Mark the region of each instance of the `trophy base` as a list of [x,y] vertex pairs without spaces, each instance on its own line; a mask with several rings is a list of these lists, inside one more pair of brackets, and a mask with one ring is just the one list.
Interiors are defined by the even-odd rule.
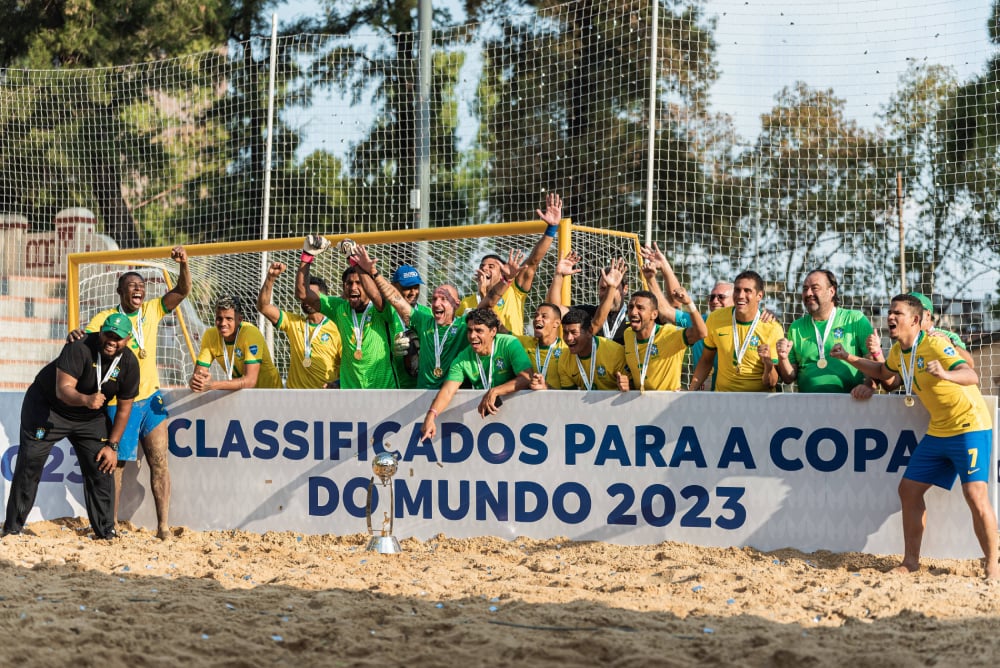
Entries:
[[396,554],[401,553],[401,548],[397,539],[393,536],[373,536],[368,543],[365,551],[374,551],[383,554]]

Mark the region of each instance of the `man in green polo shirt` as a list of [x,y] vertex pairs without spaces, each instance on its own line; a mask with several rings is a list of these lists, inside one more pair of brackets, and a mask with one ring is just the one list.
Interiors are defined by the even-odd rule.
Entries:
[[[860,371],[845,362],[831,357],[829,351],[837,343],[852,354],[869,358],[868,339],[873,331],[871,323],[861,311],[839,307],[839,287],[835,276],[830,270],[818,269],[808,273],[803,283],[802,298],[807,314],[793,322],[788,328],[786,337],[778,341],[776,348],[778,360],[777,370],[782,381],[789,384],[797,382],[799,391],[805,393],[851,393],[856,399],[867,399],[873,394],[874,386]],[[877,358],[881,360],[881,349]]]

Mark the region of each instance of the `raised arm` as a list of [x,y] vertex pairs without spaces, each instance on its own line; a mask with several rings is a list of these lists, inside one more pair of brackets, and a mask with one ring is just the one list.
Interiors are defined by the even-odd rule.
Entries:
[[273,286],[277,277],[285,271],[286,265],[280,262],[272,262],[270,266],[266,277],[261,287],[258,295],[256,304],[258,311],[272,323],[276,325],[279,321],[281,312],[279,308],[272,303],[273,290]]
[[860,357],[849,353],[841,344],[837,343],[831,349],[830,353],[831,357],[845,361],[861,371],[864,375],[882,382],[883,386],[890,391],[900,386],[901,378],[887,367],[884,361],[878,362]]
[[667,323],[672,323],[676,324],[676,310],[672,304],[664,294],[656,278],[657,269],[657,265],[652,263],[644,263],[641,270],[650,291],[656,297],[658,314],[658,323],[662,324]]
[[685,336],[688,346],[693,345],[707,336],[708,332],[707,327],[699,311],[690,296],[684,288],[678,285],[673,291],[673,298],[676,303],[690,315],[692,324],[685,329]]
[[787,384],[793,383],[797,378],[798,367],[790,362],[789,356],[793,346],[791,341],[784,337],[776,342],[776,353],[778,360],[777,368],[778,374],[782,381]]
[[549,225],[529,255],[516,279],[518,287],[525,292],[530,291],[538,266],[551,245],[558,231],[558,226],[562,216],[562,199],[557,193],[548,193],[546,200],[546,210],[536,210],[536,215]]
[[642,256],[645,263],[651,263],[655,265],[664,276],[664,292],[671,306],[676,307],[680,306],[677,302],[672,300],[672,296],[677,289],[682,287],[674,272],[670,263],[663,252],[659,249],[655,241],[652,246],[647,245],[642,248]]
[[581,274],[582,269],[576,267],[582,258],[576,253],[572,251],[557,262],[553,278],[547,296],[547,301],[552,304],[558,306],[563,316],[569,309],[568,305],[563,303],[563,293],[566,277]]
[[329,240],[320,235],[308,235],[304,241],[295,283],[295,295],[298,300],[303,301],[314,309],[318,310],[320,306],[320,300],[318,294],[309,289],[310,268],[315,256],[325,251],[330,245]]
[[591,331],[595,336],[601,331],[613,307],[614,298],[624,278],[626,267],[625,259],[618,258],[612,261],[608,270],[601,269],[602,277],[607,286],[604,297],[595,312],[591,322]]
[[175,246],[171,252],[171,258],[179,264],[179,273],[177,282],[173,288],[164,295],[162,302],[165,310],[170,311],[175,310],[186,297],[190,294],[192,283],[186,250],[181,246]]
[[[382,311],[385,303],[382,291],[378,285],[377,278],[381,278],[383,282],[387,282],[385,278],[381,276],[377,268],[377,258],[372,258],[368,253],[366,247],[361,244],[357,244],[350,258],[352,262],[361,271],[359,275],[364,289],[376,310]],[[409,313],[406,314],[406,322],[408,322]]]

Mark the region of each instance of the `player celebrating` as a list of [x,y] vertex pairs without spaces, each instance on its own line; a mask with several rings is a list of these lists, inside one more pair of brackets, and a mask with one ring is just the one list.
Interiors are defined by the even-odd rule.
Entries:
[[[257,307],[259,312],[288,337],[290,362],[286,386],[291,389],[312,389],[337,387],[339,383],[339,372],[341,356],[341,344],[340,335],[334,323],[304,300],[300,301],[303,315],[285,311],[271,304],[274,282],[286,269],[286,264],[273,261],[258,296]],[[310,277],[309,290],[320,294],[328,294],[326,283],[320,277]]]
[[992,450],[992,417],[977,387],[978,375],[962,358],[947,338],[930,336],[921,330],[923,304],[913,295],[900,294],[892,299],[887,319],[890,336],[894,341],[886,361],[880,363],[850,354],[840,343],[831,348],[831,355],[852,365],[870,377],[879,379],[890,389],[904,387],[904,404],[912,407],[916,395],[930,414],[928,429],[912,454],[898,489],[901,502],[904,542],[904,558],[897,572],[916,572],[919,568],[920,549],[926,520],[925,493],[933,485],[949,490],[957,477],[961,480],[963,494],[971,511],[974,530],[985,556],[985,577],[991,580],[999,579],[997,522],[987,487]]
[[[275,366],[263,335],[257,327],[243,320],[244,315],[241,301],[235,295],[218,298],[215,304],[215,327],[205,330],[194,373],[188,385],[195,392],[214,390],[238,390],[246,388],[282,388],[281,378]],[[209,371],[214,359],[224,369],[225,379],[217,381],[211,379]]]
[[[158,340],[159,326],[163,318],[177,308],[190,292],[192,283],[186,251],[181,245],[171,249],[171,259],[179,264],[177,284],[160,298],[146,299],[146,282],[140,274],[130,271],[119,277],[117,292],[120,301],[119,306],[102,311],[93,317],[84,329],[70,332],[67,341],[75,341],[89,332],[98,332],[108,317],[114,313],[124,314],[131,323],[132,333],[128,345],[138,359],[140,370],[140,383],[139,394],[133,403],[127,426],[119,445],[117,466],[114,472],[115,486],[114,516],[116,523],[124,467],[128,461],[137,461],[138,447],[141,440],[144,455],[149,467],[150,483],[157,519],[157,537],[164,541],[171,536],[168,519],[171,488],[167,456],[168,440],[166,420],[169,415],[164,405],[158,372]],[[107,407],[110,419],[114,419],[117,409],[117,402],[114,398]]]
[[466,315],[469,346],[460,353],[450,367],[445,380],[433,401],[422,426],[422,438],[432,439],[437,431],[435,419],[449,404],[464,380],[470,381],[474,389],[487,390],[478,407],[479,414],[483,416],[495,414],[502,403],[501,397],[529,387],[531,382],[531,363],[522,345],[514,336],[498,333],[499,319],[490,308],[474,310]]
[[775,321],[764,323],[760,306],[764,293],[763,279],[756,272],[748,270],[739,274],[734,281],[734,306],[717,309],[710,314],[706,325],[708,333],[704,340],[704,352],[692,375],[689,390],[700,390],[712,370],[715,357],[720,356],[716,381],[716,391],[731,392],[752,391],[772,391],[777,384],[778,378],[772,351],[776,351],[776,342],[784,336],[782,326]]

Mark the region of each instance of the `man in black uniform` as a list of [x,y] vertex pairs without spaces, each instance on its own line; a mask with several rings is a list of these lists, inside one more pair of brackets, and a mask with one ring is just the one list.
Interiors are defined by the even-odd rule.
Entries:
[[[117,444],[124,432],[139,385],[139,363],[127,344],[133,328],[126,315],[115,313],[108,316],[99,332],[65,345],[59,357],[41,370],[25,394],[21,410],[20,445],[7,504],[3,535],[19,534],[34,503],[44,465],[54,444],[65,437],[75,449],[84,481],[85,502],[92,529],[99,539],[115,538],[113,507],[115,490],[113,473],[117,463]],[[118,398],[118,409],[109,433],[105,404],[113,397]]]

